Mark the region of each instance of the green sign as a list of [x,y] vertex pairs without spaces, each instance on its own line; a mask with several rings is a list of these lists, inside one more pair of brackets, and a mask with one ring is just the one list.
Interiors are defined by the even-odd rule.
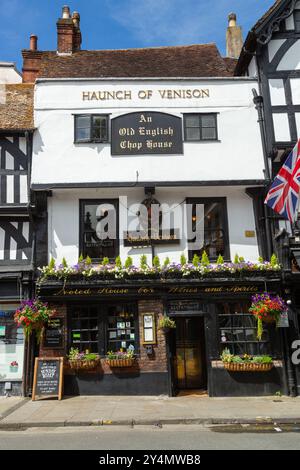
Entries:
[[6,327],[4,326],[0,326],[0,337],[5,337],[6,331]]

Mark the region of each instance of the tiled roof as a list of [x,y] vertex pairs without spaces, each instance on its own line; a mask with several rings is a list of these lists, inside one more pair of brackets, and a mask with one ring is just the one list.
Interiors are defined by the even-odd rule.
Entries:
[[33,100],[34,84],[10,84],[0,86],[0,130],[31,130],[34,128],[33,111]]
[[226,77],[234,75],[228,69],[215,44],[201,44],[199,45],[135,49],[117,50],[79,51],[69,55],[59,55],[55,52],[42,52],[41,63],[38,76],[45,78],[70,78],[133,77]]

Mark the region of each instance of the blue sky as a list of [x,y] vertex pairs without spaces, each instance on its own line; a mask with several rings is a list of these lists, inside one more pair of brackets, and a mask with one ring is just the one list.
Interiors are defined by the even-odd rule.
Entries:
[[29,35],[33,33],[39,35],[39,50],[56,50],[56,21],[64,4],[70,5],[71,11],[79,11],[81,15],[81,28],[83,36],[82,48],[87,49],[110,49],[155,46],[190,44],[210,42],[216,42],[223,55],[225,48],[225,32],[227,25],[227,16],[232,10],[238,14],[238,22],[243,28],[244,37],[259,17],[273,4],[275,0],[84,0],[4,0],[0,0],[0,16],[1,20],[0,37],[0,61],[15,61],[21,68],[21,58],[20,49],[29,47]]

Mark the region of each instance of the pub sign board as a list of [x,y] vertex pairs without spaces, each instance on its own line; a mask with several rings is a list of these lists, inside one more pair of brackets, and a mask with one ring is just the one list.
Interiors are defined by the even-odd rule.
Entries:
[[42,397],[56,397],[60,400],[62,399],[63,389],[63,364],[64,358],[62,357],[45,358],[35,358],[34,376],[32,396],[32,400],[35,401],[37,396]]
[[49,320],[47,326],[45,327],[43,339],[43,347],[47,349],[47,348],[54,349],[60,349],[64,347],[64,319],[60,317],[57,317]]
[[134,112],[111,119],[111,151],[112,155],[131,155],[154,154],[183,154],[183,145],[182,118],[165,113],[157,112]]

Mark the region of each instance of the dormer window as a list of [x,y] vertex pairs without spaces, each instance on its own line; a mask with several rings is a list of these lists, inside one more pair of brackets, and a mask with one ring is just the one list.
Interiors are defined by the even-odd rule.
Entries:
[[108,127],[109,129],[109,119],[108,115],[92,114],[86,115],[75,115],[75,143],[79,143],[96,142],[100,143],[103,142],[108,142],[109,136]]

